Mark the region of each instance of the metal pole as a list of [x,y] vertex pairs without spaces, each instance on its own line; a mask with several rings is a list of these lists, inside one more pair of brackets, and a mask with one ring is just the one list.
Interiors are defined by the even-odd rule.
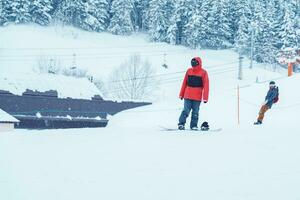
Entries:
[[240,89],[238,84],[237,89],[237,113],[238,121],[238,125],[240,125],[240,92],[239,91]]
[[242,60],[243,62],[243,58],[240,53],[239,60],[239,64],[238,79],[241,80],[243,79],[242,64],[243,66]]
[[253,51],[254,45],[254,28],[252,23],[251,32],[251,54],[250,69],[254,68],[253,67],[253,53],[254,49]]

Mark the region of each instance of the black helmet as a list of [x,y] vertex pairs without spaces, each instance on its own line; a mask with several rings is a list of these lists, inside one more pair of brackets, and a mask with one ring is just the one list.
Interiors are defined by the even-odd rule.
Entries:
[[269,85],[275,85],[275,81],[270,81]]
[[198,60],[194,58],[191,60],[191,66],[194,67],[198,66],[200,64]]

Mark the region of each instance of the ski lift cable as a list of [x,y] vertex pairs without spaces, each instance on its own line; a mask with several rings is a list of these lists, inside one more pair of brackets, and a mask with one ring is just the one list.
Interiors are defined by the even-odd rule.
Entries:
[[[177,82],[182,81],[183,77],[177,77],[176,79],[175,77],[173,81],[173,79],[169,80],[162,80],[161,82],[148,84],[146,87],[146,88],[158,86],[167,84],[171,84]],[[230,70],[224,71],[216,73],[213,73],[209,76],[213,76],[222,74],[236,71],[238,69],[232,69]],[[114,94],[120,92],[124,91],[123,90],[118,88],[118,89],[113,90],[109,90],[110,95],[111,94]]]

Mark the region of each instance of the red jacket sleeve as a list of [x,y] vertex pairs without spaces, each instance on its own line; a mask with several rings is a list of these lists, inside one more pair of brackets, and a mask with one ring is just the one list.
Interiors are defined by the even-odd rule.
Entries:
[[179,96],[180,98],[184,98],[184,95],[187,84],[187,80],[188,72],[186,72],[184,79],[182,83],[182,84]]
[[209,78],[207,73],[205,70],[204,77],[204,83],[203,92],[203,96],[202,100],[207,102],[209,98]]

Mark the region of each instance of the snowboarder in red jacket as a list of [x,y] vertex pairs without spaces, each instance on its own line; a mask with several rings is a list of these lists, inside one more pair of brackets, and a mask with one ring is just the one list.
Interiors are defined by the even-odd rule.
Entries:
[[184,108],[180,116],[178,126],[178,130],[184,130],[185,126],[186,120],[192,110],[191,118],[190,127],[193,130],[197,130],[198,126],[199,110],[201,102],[207,103],[209,95],[209,80],[207,72],[202,67],[202,60],[198,57],[196,57],[191,60],[191,66],[187,71],[184,78],[179,96],[180,99],[184,99]]

